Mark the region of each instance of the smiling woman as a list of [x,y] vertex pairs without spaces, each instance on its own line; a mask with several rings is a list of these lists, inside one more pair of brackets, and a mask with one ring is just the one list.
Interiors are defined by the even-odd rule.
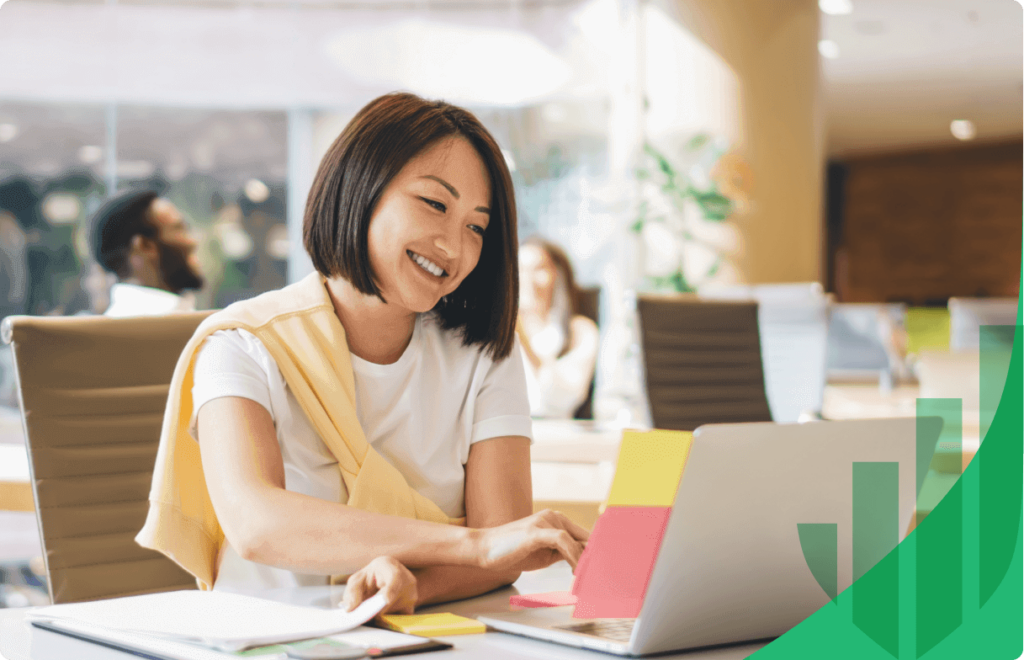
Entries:
[[514,581],[519,574],[564,559],[576,565],[588,532],[552,511],[533,515],[529,457],[531,430],[523,364],[514,329],[518,295],[515,203],[509,173],[497,144],[473,115],[457,107],[397,93],[373,101],[351,121],[323,158],[307,203],[303,241],[318,272],[293,285],[226,308],[203,323],[182,355],[172,384],[149,516],[138,541],[172,556],[206,588],[264,589],[350,579],[349,606],[381,589],[394,609],[475,595]]
[[[518,294],[516,220],[511,178],[498,144],[471,113],[443,103],[429,104],[410,94],[393,94],[376,99],[359,112],[327,151],[311,188],[304,221],[304,243],[316,269],[327,276],[344,278],[360,294],[375,296],[386,302],[384,273],[371,266],[375,248],[412,238],[387,237],[392,227],[417,232],[445,230],[441,243],[420,254],[410,245],[402,247],[426,259],[451,260],[442,250],[455,250],[461,259],[476,239],[476,259],[440,288],[438,316],[445,329],[461,329],[467,344],[481,344],[493,357],[504,358],[511,352]],[[408,264],[396,254],[378,254],[380,267],[394,273]]]

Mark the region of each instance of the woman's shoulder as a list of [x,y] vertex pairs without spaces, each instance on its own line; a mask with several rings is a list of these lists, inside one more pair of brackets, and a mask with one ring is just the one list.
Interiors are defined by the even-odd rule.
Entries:
[[240,328],[219,330],[212,333],[206,338],[197,353],[195,366],[197,378],[241,370],[249,373],[255,364],[261,371],[268,374],[276,368],[276,364],[262,342],[250,332]]
[[205,319],[198,332],[213,326],[235,325],[258,328],[283,315],[301,312],[318,312],[322,310],[333,310],[319,274],[315,272],[298,281],[279,289],[264,292],[254,297],[233,303],[225,308],[216,312]]

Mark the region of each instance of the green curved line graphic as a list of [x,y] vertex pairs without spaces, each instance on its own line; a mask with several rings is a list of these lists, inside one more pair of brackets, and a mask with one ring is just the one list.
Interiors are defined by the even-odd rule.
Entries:
[[837,523],[798,523],[797,527],[801,548],[807,565],[818,584],[834,604],[838,592]]
[[[1021,411],[1022,393],[1021,374],[1022,368],[1021,337],[1014,338],[1014,328],[1010,326],[982,326],[981,331],[981,392],[983,409],[996,410],[987,435],[976,457],[980,473],[979,514],[979,605],[984,606],[1004,579],[1013,559],[1017,541],[1021,511],[1022,474],[1021,465],[1023,428]],[[1020,325],[1022,309],[1018,304],[1018,321]],[[1004,360],[1008,352],[1010,360]],[[1012,345],[1012,352],[1006,349]]]

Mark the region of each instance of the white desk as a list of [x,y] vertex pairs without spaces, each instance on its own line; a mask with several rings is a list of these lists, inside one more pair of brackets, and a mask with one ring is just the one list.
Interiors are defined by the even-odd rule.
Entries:
[[[35,628],[24,620],[25,609],[0,610],[0,657],[12,660],[127,660],[136,656]],[[607,659],[615,656],[582,650],[497,632],[439,638],[455,645],[454,650],[421,656],[426,659],[473,658],[496,660],[527,658],[546,660]],[[508,597],[517,593],[535,593],[570,588],[572,577],[567,565],[562,562],[546,569],[525,574],[513,586],[475,598],[423,609],[422,611],[452,612],[465,616],[473,617],[486,612],[508,611]],[[264,595],[287,602],[327,606],[340,602],[344,587],[307,587]],[[736,660],[746,657],[762,647],[764,643],[753,643],[692,652],[657,656],[661,658],[684,658],[688,660]]]
[[0,444],[0,511],[34,511],[33,498],[30,482],[30,473],[26,448],[24,444]]

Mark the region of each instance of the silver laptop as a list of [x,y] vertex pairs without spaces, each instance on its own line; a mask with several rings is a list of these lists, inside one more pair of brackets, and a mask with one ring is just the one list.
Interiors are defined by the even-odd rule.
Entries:
[[[908,418],[785,424],[764,423],[707,425],[697,429],[638,619],[573,619],[571,607],[541,608],[481,615],[475,617],[497,630],[588,649],[633,656],[778,637],[830,600],[808,568],[799,540],[798,523],[837,523],[838,591],[852,583],[852,495],[854,462],[898,462],[898,537],[903,539],[914,512],[917,487],[915,460],[917,419]],[[937,440],[942,423],[939,417],[922,420],[929,436]]]

